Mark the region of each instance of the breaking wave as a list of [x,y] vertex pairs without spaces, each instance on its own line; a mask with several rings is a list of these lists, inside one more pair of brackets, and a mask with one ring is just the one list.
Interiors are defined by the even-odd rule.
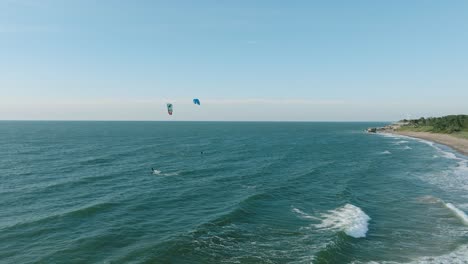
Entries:
[[445,203],[445,205],[449,210],[453,212],[455,216],[461,220],[464,225],[468,225],[468,216],[463,211],[456,207],[451,203]]
[[332,210],[322,214],[322,222],[314,226],[322,229],[332,229],[344,231],[348,235],[356,238],[360,238],[365,237],[368,230],[368,223],[371,218],[360,208],[356,206],[350,204],[346,204],[345,206]]
[[441,199],[430,195],[426,195],[426,196],[419,197],[417,200],[420,202],[427,204],[437,204],[442,205],[446,208],[450,210],[457,218],[459,218],[464,225],[468,225],[468,217],[465,212],[464,212],[451,203],[447,203]]
[[[396,139],[405,139],[412,140],[429,145],[437,151],[439,155],[433,155],[432,158],[445,158],[451,160],[456,161],[457,165],[456,167],[453,167],[449,170],[445,171],[440,174],[426,176],[425,179],[432,183],[437,185],[442,186],[447,189],[454,190],[468,191],[468,159],[464,156],[457,155],[456,152],[448,151],[441,146],[431,141],[423,139],[406,136],[381,133],[379,135]],[[409,146],[405,146],[404,149],[411,149]],[[402,140],[394,143],[406,141],[407,140]]]

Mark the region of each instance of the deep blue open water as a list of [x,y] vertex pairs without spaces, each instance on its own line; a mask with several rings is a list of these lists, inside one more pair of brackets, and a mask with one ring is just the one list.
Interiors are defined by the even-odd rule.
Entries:
[[445,147],[410,138],[366,134],[362,130],[377,123],[198,122],[16,122],[1,121],[0,126],[0,263],[418,263],[468,263],[468,178],[467,159]]

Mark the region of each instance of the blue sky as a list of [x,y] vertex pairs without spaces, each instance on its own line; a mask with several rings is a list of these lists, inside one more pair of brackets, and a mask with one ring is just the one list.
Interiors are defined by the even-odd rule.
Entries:
[[[175,120],[393,120],[411,116],[468,113],[468,1],[237,1],[119,1],[4,0],[0,0],[0,119],[96,119],[165,120],[169,118],[164,111],[165,101],[174,102]],[[192,114],[192,97],[200,97],[203,108]]]

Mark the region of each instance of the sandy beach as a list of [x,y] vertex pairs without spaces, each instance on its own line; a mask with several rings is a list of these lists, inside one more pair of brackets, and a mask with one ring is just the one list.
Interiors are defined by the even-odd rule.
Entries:
[[448,146],[462,153],[463,154],[468,156],[468,139],[459,138],[448,134],[443,134],[424,132],[399,131],[384,131],[387,133],[402,135],[412,137],[423,139],[431,141]]

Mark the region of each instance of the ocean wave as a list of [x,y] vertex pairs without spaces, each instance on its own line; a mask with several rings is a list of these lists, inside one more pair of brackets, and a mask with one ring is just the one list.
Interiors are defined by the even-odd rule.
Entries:
[[463,211],[456,207],[451,203],[444,203],[447,208],[451,211],[452,211],[455,216],[461,220],[464,225],[468,225],[468,216]]
[[384,137],[392,138],[397,139],[401,139],[402,136],[388,133],[377,133],[375,134],[380,135]]
[[[196,259],[201,263],[238,263],[242,262],[263,263],[284,263],[289,260],[296,258],[301,254],[305,254],[306,248],[310,251],[310,245],[297,245],[297,238],[304,233],[293,231],[277,230],[273,235],[270,228],[259,228],[260,235],[253,234],[251,229],[253,225],[249,224],[253,217],[257,217],[262,214],[259,205],[264,199],[269,200],[273,197],[266,193],[259,193],[247,196],[226,208],[227,212],[221,213],[210,219],[204,219],[191,230],[177,234],[158,244],[155,248],[161,248],[165,250],[159,250],[147,259],[147,262],[176,262],[191,263]],[[119,260],[116,262],[127,262],[142,255],[143,251],[137,250],[124,260]],[[292,249],[284,250],[285,245]],[[284,247],[275,247],[280,243]],[[275,221],[269,218],[268,222]]]
[[379,153],[382,154],[387,155],[392,154],[390,151],[386,150],[382,152]]
[[153,175],[166,176],[176,176],[180,174],[178,172],[162,173],[162,171],[154,169],[152,173]]
[[395,142],[392,144],[398,145],[406,143],[410,142],[409,141],[403,140]]
[[352,248],[353,242],[344,234],[340,233],[335,236],[333,240],[323,245],[323,248],[314,255],[313,262],[305,262],[307,263],[345,263],[349,262],[349,258],[345,252],[349,252]]
[[320,221],[321,219],[320,218],[309,215],[299,209],[295,208],[293,208],[292,211],[297,214],[302,218],[309,219],[318,220]]
[[458,161],[462,160],[466,160],[457,156],[455,153],[448,151],[444,150],[433,142],[427,140],[416,138],[410,138],[421,143],[427,144],[435,149],[440,153],[442,154],[442,156],[448,159],[458,160]]
[[72,219],[77,218],[86,218],[110,210],[118,204],[111,202],[96,202],[98,203],[89,204],[84,206],[78,207],[71,209],[41,217],[39,217],[20,222],[15,223],[8,226],[1,227],[2,232],[12,229],[24,229],[28,227],[46,225],[59,219],[68,218]]
[[404,146],[403,149],[408,150],[412,149],[412,148],[408,146]]
[[[409,262],[403,262],[409,264],[468,264],[468,245],[462,245],[455,250],[449,253],[443,255],[435,256],[425,256],[419,257]],[[384,261],[380,262],[378,261],[362,262],[356,261],[351,264],[365,264],[363,263],[370,264],[400,264],[400,262],[390,261]]]
[[115,159],[111,157],[90,157],[84,160],[79,162],[79,165],[85,166],[90,165],[97,165],[102,164],[111,163],[116,160]]
[[[445,147],[439,145],[431,141],[423,139],[399,135],[398,136],[390,134],[378,133],[380,135],[387,137],[410,140],[419,142],[430,146],[435,149],[438,153],[438,155],[434,155],[431,157],[436,158],[440,157],[455,161],[456,161],[457,165],[444,172],[440,174],[430,175],[426,175],[424,179],[432,183],[437,185],[442,186],[446,189],[455,190],[468,191],[468,160],[465,156],[456,154],[456,152],[449,150],[445,150]],[[403,149],[411,149],[408,145]]]
[[468,192],[468,160],[461,157],[459,157],[454,154],[440,149],[436,147],[442,154],[442,157],[455,161],[457,165],[453,166],[453,165],[448,168],[437,173],[430,174],[424,176],[424,180],[437,185],[444,189],[452,191]]
[[453,204],[448,202],[447,203],[441,199],[430,195],[426,195],[426,196],[419,197],[417,200],[420,202],[428,204],[440,204],[438,205],[443,206],[448,209],[449,209],[454,216],[461,220],[461,221],[464,225],[468,225],[468,217],[465,212],[458,208]]
[[351,204],[346,204],[345,206],[338,208],[334,210],[331,210],[326,213],[321,214],[322,218],[322,222],[314,226],[322,229],[334,229],[344,231],[348,235],[355,238],[360,238],[365,237],[368,230],[368,223],[371,218],[360,208]]

